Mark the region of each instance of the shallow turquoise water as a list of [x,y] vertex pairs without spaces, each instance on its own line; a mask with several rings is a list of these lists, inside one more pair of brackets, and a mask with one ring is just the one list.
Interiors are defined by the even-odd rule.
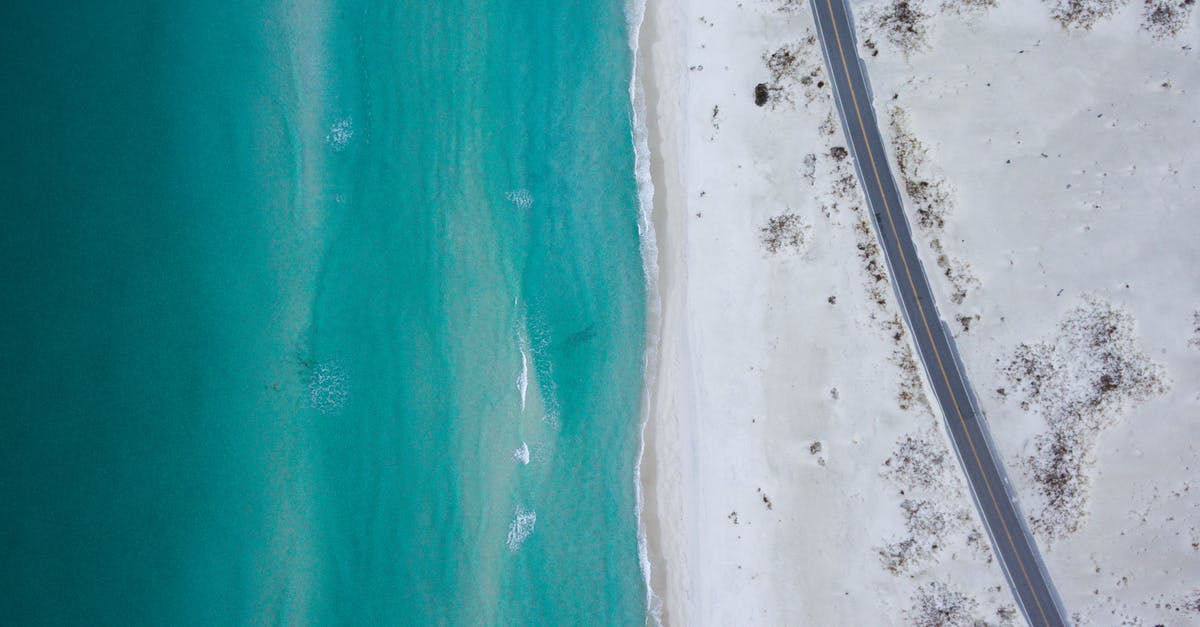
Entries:
[[7,624],[424,624],[644,622],[645,594],[637,557],[634,481],[645,308],[628,99],[630,61],[623,4],[492,1],[467,3],[292,2],[188,7],[178,3],[36,5],[0,8],[5,140],[0,145],[7,198],[1,232],[0,419],[0,546],[0,622]]

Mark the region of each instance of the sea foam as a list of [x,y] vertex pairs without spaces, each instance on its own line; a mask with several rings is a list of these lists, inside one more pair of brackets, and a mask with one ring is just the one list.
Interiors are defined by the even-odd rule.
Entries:
[[341,410],[348,398],[347,376],[341,366],[335,362],[328,361],[317,364],[311,373],[308,388],[310,406],[324,414],[335,413]]
[[340,152],[344,150],[352,139],[355,133],[352,120],[349,118],[345,118],[334,123],[325,138],[326,143],[330,145],[335,152]]
[[523,441],[520,447],[514,449],[512,455],[515,461],[524,465],[528,465],[530,461],[530,450],[526,442]]
[[514,518],[510,524],[506,542],[508,549],[512,552],[516,552],[533,531],[535,526],[537,517],[535,511],[518,507],[514,513]]
[[520,395],[521,407],[522,413],[525,410],[528,384],[528,355],[522,337],[519,348],[521,356],[521,369],[516,382],[516,386]]
[[625,14],[633,60],[629,86],[632,115],[631,132],[635,158],[635,178],[638,189],[639,212],[638,218],[639,245],[642,258],[647,302],[646,341],[643,359],[643,380],[641,429],[634,481],[635,482],[638,554],[644,580],[648,617],[653,624],[662,626],[661,601],[652,588],[652,567],[649,556],[646,522],[644,518],[644,494],[641,471],[645,450],[645,431],[650,416],[653,385],[656,378],[661,319],[661,301],[657,286],[659,273],[657,241],[653,221],[654,186],[652,181],[646,96],[639,65],[644,58],[639,43],[646,10],[646,0],[628,0],[625,6]]
[[505,193],[505,199],[512,203],[519,209],[526,210],[532,206],[533,202],[533,194],[527,189],[517,189]]

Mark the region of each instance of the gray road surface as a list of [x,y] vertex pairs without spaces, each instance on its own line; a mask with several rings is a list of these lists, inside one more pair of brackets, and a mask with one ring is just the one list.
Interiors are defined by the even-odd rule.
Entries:
[[987,431],[987,425],[962,368],[952,336],[938,314],[929,282],[921,267],[898,188],[892,175],[872,104],[871,91],[857,51],[852,19],[845,0],[811,0],[822,46],[844,130],[891,275],[891,279],[929,381],[995,553],[1021,611],[1032,626],[1068,625],[1068,618],[1041,559],[1037,545],[1025,523]]

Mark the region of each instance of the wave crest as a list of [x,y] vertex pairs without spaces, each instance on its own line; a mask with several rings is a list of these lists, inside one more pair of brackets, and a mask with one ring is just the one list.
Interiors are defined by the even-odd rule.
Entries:
[[514,518],[509,527],[506,544],[510,552],[516,552],[533,531],[536,523],[536,512],[531,509],[527,510],[519,506],[514,513]]

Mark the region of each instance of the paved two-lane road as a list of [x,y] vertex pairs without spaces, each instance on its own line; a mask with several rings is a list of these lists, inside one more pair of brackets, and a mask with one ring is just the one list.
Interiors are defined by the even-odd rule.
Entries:
[[968,483],[994,550],[1021,611],[1031,625],[1059,626],[1068,624],[1067,616],[1044,566],[1032,535],[1028,531],[988,434],[987,427],[959,361],[953,340],[938,314],[927,278],[922,270],[897,185],[891,172],[871,101],[871,93],[857,51],[847,0],[811,0],[823,49],[843,127],[873,219],[874,226],[887,260],[893,285]]

